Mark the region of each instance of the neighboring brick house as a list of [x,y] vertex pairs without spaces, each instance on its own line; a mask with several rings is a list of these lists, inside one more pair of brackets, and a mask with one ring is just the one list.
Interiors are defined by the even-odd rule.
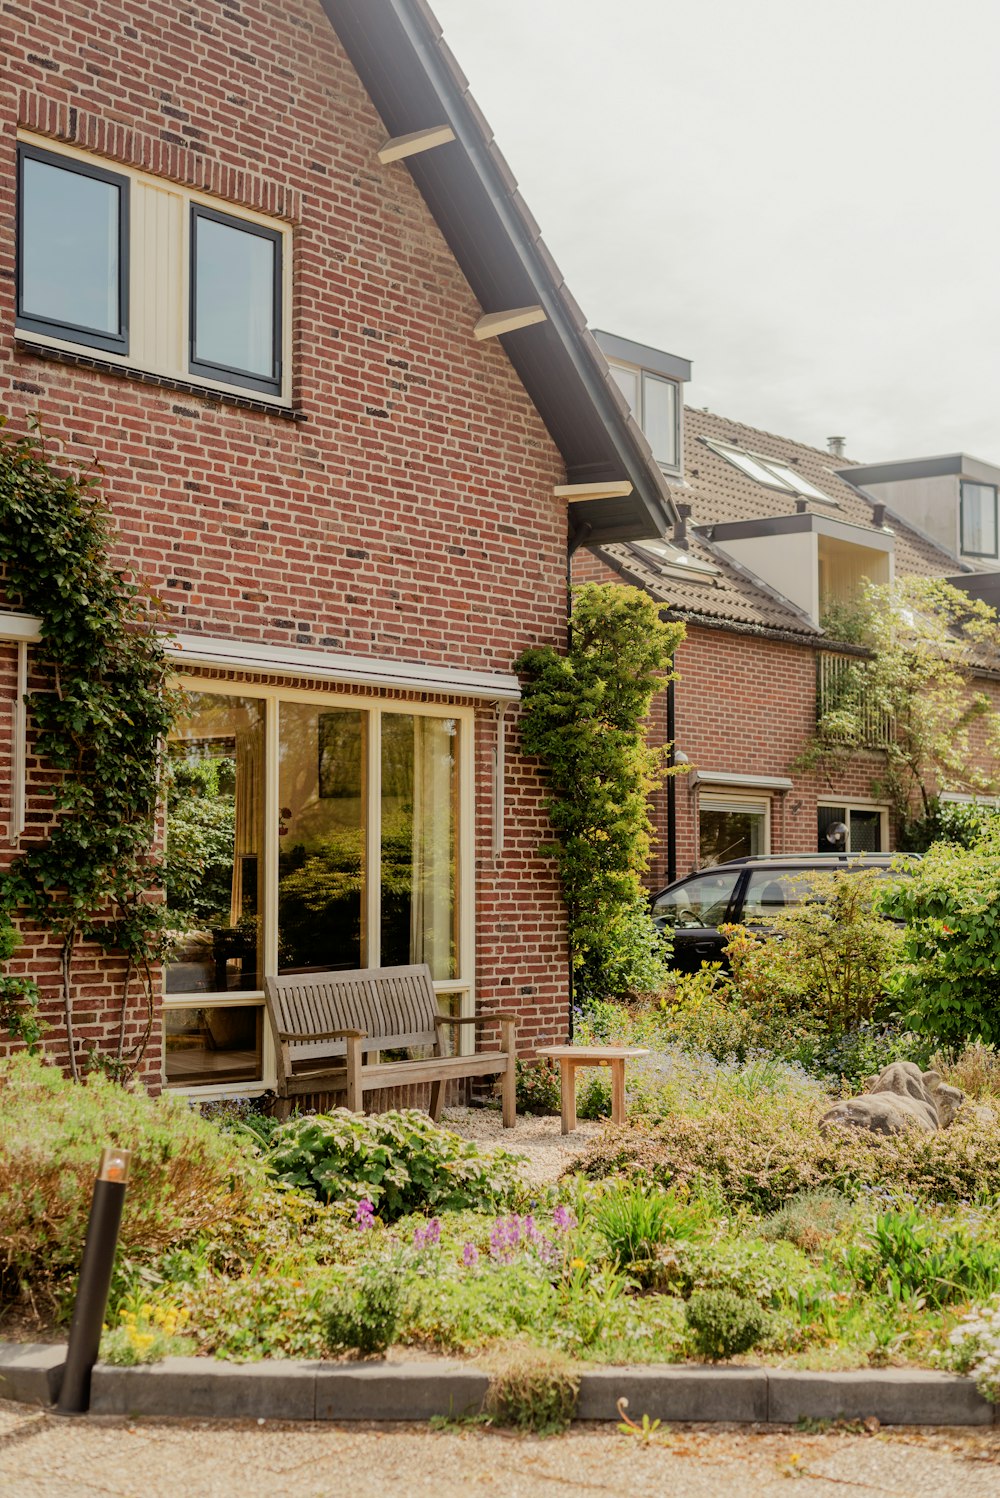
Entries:
[[[677,655],[679,682],[656,702],[654,737],[672,741],[692,768],[658,793],[654,815],[658,836],[650,882],[655,886],[714,861],[754,853],[811,852],[831,847],[831,827],[846,826],[849,848],[872,851],[892,849],[897,832],[889,804],[872,793],[883,757],[876,751],[859,753],[832,772],[804,773],[795,763],[813,732],[825,683],[833,684],[846,652],[824,635],[819,615],[830,600],[849,602],[863,577],[883,582],[900,575],[943,576],[981,593],[992,578],[973,577],[968,550],[960,558],[943,543],[958,532],[960,473],[963,532],[982,550],[997,554],[996,497],[1000,471],[959,459],[928,460],[935,484],[951,484],[938,506],[938,541],[904,520],[924,499],[926,474],[914,464],[861,469],[834,455],[682,404],[683,384],[691,373],[688,362],[605,333],[596,335],[626,396],[647,430],[682,517],[660,540],[587,546],[574,556],[574,581],[619,579],[644,588],[687,626],[687,636]],[[885,501],[870,480],[894,484]],[[885,726],[873,717],[873,740]]]
[[[182,932],[140,1074],[201,1095],[260,1091],[274,1068],[261,1010],[262,974],[288,968],[430,961],[443,1004],[517,1009],[524,1047],[566,1037],[568,996],[564,913],[551,862],[536,854],[547,830],[537,766],[517,753],[515,659],[526,646],[565,641],[567,544],[579,532],[609,542],[662,533],[673,519],[668,487],[565,286],[423,0],[208,0],[181,8],[161,0],[69,0],[55,10],[12,4],[4,10],[10,66],[20,85],[4,102],[1,398],[15,432],[37,411],[61,462],[86,465],[97,456],[120,535],[120,558],[167,601],[179,673],[192,694],[170,747],[176,781],[170,813],[189,831],[195,790],[222,832],[197,899],[177,912]],[[0,615],[0,858],[9,858],[47,814],[19,705],[18,668],[37,684],[36,626],[12,600]],[[75,1025],[79,1052],[115,1046],[121,970],[94,949],[76,959]],[[65,1061],[55,946],[30,931],[19,969],[40,979],[50,1054]],[[129,1047],[143,1034],[144,1008],[136,993],[124,1018]]]

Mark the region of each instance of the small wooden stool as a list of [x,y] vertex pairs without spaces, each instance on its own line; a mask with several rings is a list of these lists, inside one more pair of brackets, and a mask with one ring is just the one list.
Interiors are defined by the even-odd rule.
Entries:
[[649,1054],[647,1048],[606,1046],[582,1046],[560,1045],[540,1048],[536,1055],[558,1060],[560,1068],[561,1130],[564,1135],[576,1129],[575,1074],[578,1068],[610,1066],[612,1073],[612,1121],[617,1124],[625,1123],[625,1061]]

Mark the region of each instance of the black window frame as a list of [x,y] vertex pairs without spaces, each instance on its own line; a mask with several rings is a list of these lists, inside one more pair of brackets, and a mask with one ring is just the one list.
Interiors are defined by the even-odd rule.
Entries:
[[[284,236],[280,229],[272,229],[233,214],[224,213],[197,202],[190,204],[188,338],[188,369],[192,375],[208,378],[230,385],[274,395],[282,394],[283,362],[282,358],[283,316]],[[273,361],[271,377],[263,377],[257,372],[207,361],[196,357],[197,331],[197,224],[201,218],[271,241],[275,248],[272,293],[272,317]]]
[[[129,351],[130,221],[130,177],[71,157],[22,142],[18,144],[15,272],[16,294],[15,326],[20,331],[45,335],[62,341],[126,356]],[[87,326],[32,315],[23,310],[24,214],[24,163],[30,160],[38,161],[51,167],[111,184],[119,190],[118,277],[119,331],[115,336]]]
[[[962,555],[992,560],[1000,559],[1000,513],[998,513],[998,486],[973,480],[960,480],[960,547]],[[993,523],[995,546],[994,551],[973,551],[966,545],[965,532],[966,528],[965,517],[965,492],[968,487],[991,490],[993,497]]]

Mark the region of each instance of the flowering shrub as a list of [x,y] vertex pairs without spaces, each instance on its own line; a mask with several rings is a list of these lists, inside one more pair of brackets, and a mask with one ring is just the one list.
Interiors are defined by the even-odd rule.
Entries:
[[194,1352],[195,1345],[192,1339],[183,1335],[191,1314],[186,1307],[167,1304],[152,1305],[144,1302],[137,1310],[125,1311],[117,1328],[105,1329],[101,1341],[100,1356],[103,1361],[121,1366],[132,1366],[160,1361],[165,1357],[186,1355]]
[[266,1160],[281,1181],[313,1192],[325,1202],[348,1201],[358,1203],[356,1222],[377,1213],[386,1223],[416,1211],[487,1207],[508,1201],[519,1193],[518,1158],[500,1151],[484,1156],[474,1145],[435,1125],[426,1115],[411,1109],[369,1117],[340,1108],[328,1114],[294,1118],[274,1131]]
[[957,1372],[973,1375],[982,1396],[996,1404],[1000,1404],[1000,1297],[987,1304],[974,1307],[962,1317],[950,1334],[944,1361]]
[[539,1115],[559,1114],[561,1105],[559,1077],[555,1066],[548,1058],[532,1063],[516,1061],[516,1103],[518,1112],[526,1114]]

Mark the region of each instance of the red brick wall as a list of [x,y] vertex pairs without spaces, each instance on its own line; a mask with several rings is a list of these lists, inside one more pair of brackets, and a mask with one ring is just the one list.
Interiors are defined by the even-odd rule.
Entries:
[[[792,777],[793,790],[771,796],[771,852],[816,852],[817,800],[870,800],[880,761],[877,754],[860,754],[833,773],[807,773],[793,768],[815,725],[816,657],[812,648],[724,630],[691,625],[676,657],[675,742],[694,768],[733,775]],[[698,792],[692,771],[675,777],[678,877],[702,866],[698,840]],[[652,815],[658,836],[648,881],[654,889],[667,881],[667,793],[663,788],[654,797]],[[574,556],[574,581],[622,582],[621,576],[589,553]],[[666,743],[666,692],[655,699],[650,736],[654,743]],[[738,785],[712,788],[740,793]]]
[[[566,516],[551,487],[565,477],[560,457],[498,343],[472,339],[479,308],[403,165],[380,166],[375,154],[386,132],[315,0],[205,0],[185,8],[160,0],[67,0],[58,6],[8,5],[4,16],[11,67],[23,90],[6,96],[0,146],[0,395],[15,431],[36,411],[68,463],[100,462],[121,535],[121,559],[138,567],[180,630],[506,672],[525,646],[563,638]],[[15,133],[18,124],[293,220],[295,400],[306,420],[300,421],[106,373],[47,361],[14,345],[13,258]],[[545,831],[535,770],[510,750],[507,853],[495,866],[490,855],[492,715],[482,712],[478,749],[479,978],[481,999],[519,1008],[529,1037],[562,1038],[565,1012],[564,924],[551,867],[534,852]],[[115,1036],[116,1015],[103,967],[91,963],[80,999],[102,1044]],[[38,956],[49,1018],[59,1024],[54,975]],[[159,1074],[155,1045],[147,1073]]]

